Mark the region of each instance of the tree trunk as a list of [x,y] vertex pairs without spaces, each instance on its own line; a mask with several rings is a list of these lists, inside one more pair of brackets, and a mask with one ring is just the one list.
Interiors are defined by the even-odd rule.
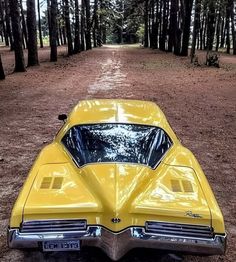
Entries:
[[37,32],[36,19],[35,0],[27,0],[27,19],[28,37],[28,67],[31,66],[39,65],[38,57],[37,40]]
[[23,35],[23,44],[24,48],[28,48],[28,35],[26,23],[25,18],[24,11],[23,7],[22,0],[20,0],[20,6],[21,20]]
[[162,11],[163,1],[161,0],[160,3],[158,14],[159,27],[157,28],[159,28],[158,32],[159,31],[158,39],[157,43],[158,41],[158,46],[160,50],[161,41],[162,29]]
[[177,33],[178,27],[177,20],[178,2],[178,0],[171,0],[170,20],[169,35],[168,47],[168,51],[171,52],[173,51],[173,47],[177,46],[176,45],[177,37]]
[[90,50],[92,48],[91,41],[91,20],[90,15],[91,17],[90,8],[90,0],[84,0],[85,4],[86,16],[86,27],[85,34],[86,46],[86,50]]
[[214,37],[215,31],[215,7],[214,0],[210,0],[209,3],[208,21],[207,26],[207,50],[211,51],[213,48]]
[[50,39],[50,48],[51,46],[50,61],[52,62],[57,61],[57,0],[51,0],[50,13],[50,26],[51,30]]
[[8,0],[6,0],[4,1],[5,7],[5,13],[6,29],[7,37],[9,38],[11,50],[15,49],[14,48],[13,45],[13,41],[12,30],[10,20],[10,11],[9,4]]
[[200,26],[200,20],[201,4],[201,0],[196,0],[195,3],[195,12],[194,19],[193,36],[192,42],[191,55],[191,63],[193,63],[193,59],[195,55],[196,43],[196,39],[199,32]]
[[101,46],[102,46],[102,35],[103,21],[103,17],[104,17],[102,13],[103,13],[104,6],[103,5],[103,1],[101,0],[99,0],[99,7],[100,5],[99,10],[100,14],[99,17],[99,21],[98,36],[98,45]]
[[144,18],[144,24],[145,28],[144,35],[144,47],[149,47],[149,30],[148,21],[149,17],[148,13],[149,5],[148,0],[145,0]]
[[85,7],[84,0],[81,0],[81,51],[84,51],[85,49]]
[[231,23],[232,33],[233,49],[233,55],[236,55],[236,33],[235,26],[235,22],[234,15],[235,17],[234,10],[234,1],[232,0],[230,0],[230,4],[231,16]]
[[155,15],[154,19],[155,19],[153,27],[153,49],[157,49],[158,47],[158,30],[159,24],[158,17],[159,13],[158,15],[159,4],[159,0],[156,0],[156,14],[154,10],[154,17]]
[[202,18],[202,22],[201,23],[199,36],[200,38],[200,50],[203,50],[204,47],[203,40],[204,24],[204,20],[205,18],[203,13]]
[[64,41],[63,43],[62,29],[60,24],[58,21],[58,36],[60,40],[61,45],[63,45]]
[[75,29],[74,46],[74,52],[75,54],[79,53],[81,48],[80,37],[80,27],[79,10],[79,4],[78,0],[75,0]]
[[52,39],[51,34],[51,4],[50,0],[47,0],[47,17],[48,25],[49,37],[50,47],[51,45],[51,37]]
[[22,32],[20,24],[20,13],[19,9],[18,0],[11,0],[10,3],[10,11],[12,24],[12,28],[14,43],[15,63],[15,72],[22,72],[26,71],[25,68],[24,60],[24,56],[22,46]]
[[66,32],[65,26],[63,26],[62,31],[63,41],[63,45],[67,45],[67,41]]
[[98,45],[99,40],[98,37],[98,31],[99,27],[98,22],[98,0],[94,0],[94,19],[93,34],[93,39],[94,47],[97,47]]
[[63,45],[62,44],[60,40],[59,31],[59,26],[57,22],[57,46]]
[[207,18],[206,16],[204,21],[203,28],[203,49],[206,50],[207,48],[207,35],[206,37],[207,33]]
[[1,53],[0,55],[0,80],[4,80],[5,79],[5,75],[3,67],[1,57]]
[[225,16],[222,20],[221,29],[221,39],[220,48],[224,48],[225,44],[225,31],[226,33],[225,26],[225,20],[226,22],[225,18]]
[[200,30],[199,28],[199,32],[196,39],[198,40],[196,40],[197,42],[197,47],[196,47],[199,51],[200,45]]
[[40,44],[40,48],[43,48],[43,41],[42,34],[41,21],[40,6],[40,0],[37,0],[37,4],[38,18],[38,24],[39,36]]
[[[175,35],[174,50],[174,54],[176,55],[180,55],[181,49],[181,38],[182,32],[180,28],[179,27],[179,19],[177,14],[176,20],[177,18],[176,24],[176,26],[175,31],[176,29]],[[176,1],[177,5],[177,12],[178,14],[179,6],[179,0]]]
[[102,44],[106,44],[106,36],[107,38],[106,29],[106,19],[104,14],[106,11],[106,9],[105,0],[99,0],[100,4],[100,14],[99,21],[100,19],[99,33],[99,37],[97,38],[100,38],[100,46],[102,46]]
[[166,9],[168,9],[167,4],[167,0],[164,0],[163,8],[162,19],[162,31],[160,37],[160,50],[165,51],[166,51],[166,45],[167,35],[168,19],[168,13],[167,15],[168,10]]
[[106,26],[106,22],[105,20],[104,25],[102,28],[102,43],[105,44],[107,43],[107,33]]
[[73,48],[72,37],[71,30],[70,19],[69,2],[68,0],[64,0],[64,4],[65,20],[66,30],[67,36],[68,52],[68,56],[72,55],[73,53]]
[[160,1],[158,0],[156,0],[157,4],[156,9],[156,26],[155,35],[156,42],[155,44],[157,49],[159,47],[158,44],[159,28],[160,23],[159,16],[159,11]]
[[162,31],[160,37],[160,50],[165,51],[166,49],[167,30],[168,23],[167,10],[167,0],[164,0],[163,6],[162,19]]
[[154,38],[155,22],[155,12],[154,14],[155,5],[154,0],[151,0],[151,8],[150,23],[150,27],[151,25],[150,32],[150,47],[153,48],[154,46]]
[[9,42],[8,37],[6,31],[4,15],[2,1],[0,0],[0,17],[2,22],[2,26],[3,34],[6,47],[7,46],[9,46]]
[[218,52],[220,41],[220,33],[221,21],[222,23],[221,18],[221,8],[219,5],[218,12],[217,22],[216,29],[216,52]]
[[228,0],[228,2],[226,8],[226,22],[225,29],[227,33],[226,34],[226,39],[227,53],[230,54],[230,12],[231,14],[230,7],[230,0]]
[[119,14],[119,18],[117,20],[117,29],[118,33],[117,42],[118,44],[122,44],[123,42],[123,23],[124,23],[123,19],[124,9],[123,5],[123,1],[119,1],[121,2],[118,2],[117,10]]
[[189,39],[190,35],[191,16],[191,15],[193,4],[193,0],[184,0],[184,6],[183,29],[183,33],[182,46],[181,55],[184,56],[188,56]]

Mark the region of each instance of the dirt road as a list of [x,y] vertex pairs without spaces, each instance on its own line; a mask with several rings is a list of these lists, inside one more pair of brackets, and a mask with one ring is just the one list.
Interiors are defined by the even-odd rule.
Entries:
[[[90,98],[121,98],[142,99],[154,101],[161,106],[173,128],[184,144],[192,150],[199,160],[209,180],[224,215],[227,229],[229,233],[228,250],[226,256],[206,258],[184,256],[184,261],[236,261],[236,255],[236,145],[236,58],[228,57],[222,57],[222,68],[218,69],[190,66],[187,59],[156,51],[141,48],[119,47],[108,46],[74,56],[70,58],[60,58],[57,63],[44,62],[38,67],[30,69],[25,73],[8,75],[5,81],[0,82],[0,189],[0,261],[96,261],[109,261],[103,253],[88,249],[81,253],[49,254],[45,257],[39,252],[25,252],[8,249],[6,243],[6,231],[12,206],[35,157],[43,146],[51,141],[61,124],[56,119],[59,113],[68,113],[79,100]],[[121,261],[171,261],[167,257],[156,252],[146,251],[133,251]],[[12,53],[3,53],[3,60],[9,71],[12,67]],[[40,51],[41,61],[46,61],[48,52]],[[66,51],[62,47],[61,54]]]

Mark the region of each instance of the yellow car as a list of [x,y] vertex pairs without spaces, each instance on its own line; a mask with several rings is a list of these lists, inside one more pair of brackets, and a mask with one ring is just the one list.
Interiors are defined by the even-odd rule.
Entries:
[[80,102],[68,117],[64,115],[59,116],[59,120],[64,120],[64,124],[52,143],[43,149],[36,160],[13,208],[8,231],[8,243],[10,248],[35,248],[45,251],[63,251],[79,250],[84,246],[93,246],[101,248],[111,259],[118,260],[131,249],[140,247],[166,250],[172,253],[179,252],[205,255],[224,254],[226,246],[226,235],[223,217],[213,193],[199,164],[191,152],[183,147],[171,128],[160,108],[155,103],[132,100],[89,100]]

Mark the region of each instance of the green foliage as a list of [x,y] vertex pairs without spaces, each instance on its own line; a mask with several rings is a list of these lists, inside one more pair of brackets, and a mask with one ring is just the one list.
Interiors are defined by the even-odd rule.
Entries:
[[139,41],[142,41],[144,34],[144,29],[145,31],[144,27],[144,24],[141,24],[139,27],[138,31],[137,29],[137,34]]
[[106,23],[109,25],[107,34],[107,38],[109,43],[135,43],[142,39],[143,35],[142,27],[143,21],[143,1],[138,1],[130,0],[132,1],[124,0],[113,0],[106,4],[106,8],[98,11],[103,13],[106,17]]

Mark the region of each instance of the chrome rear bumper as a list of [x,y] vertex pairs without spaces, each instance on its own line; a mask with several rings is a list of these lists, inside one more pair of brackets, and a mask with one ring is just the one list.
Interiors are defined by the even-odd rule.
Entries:
[[42,248],[42,241],[75,240],[81,240],[81,246],[93,246],[101,248],[112,260],[118,260],[130,250],[134,248],[151,248],[176,252],[191,253],[201,255],[211,255],[224,254],[226,247],[226,235],[216,235],[212,238],[199,238],[163,235],[150,233],[147,233],[143,227],[133,227],[126,229],[121,232],[117,233],[112,232],[100,226],[88,226],[87,230],[81,231],[67,232],[21,233],[19,229],[8,229],[8,244],[10,248]]

